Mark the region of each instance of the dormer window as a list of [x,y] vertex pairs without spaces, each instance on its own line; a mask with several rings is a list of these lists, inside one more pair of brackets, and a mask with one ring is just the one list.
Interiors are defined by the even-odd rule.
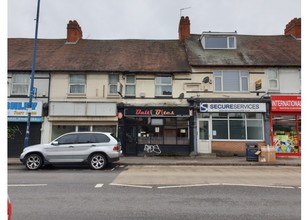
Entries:
[[[228,33],[215,33],[209,32],[207,33],[203,33],[200,39],[203,47],[203,49],[236,49],[236,36],[230,36],[230,34]],[[236,34],[237,33],[232,33],[232,35]]]

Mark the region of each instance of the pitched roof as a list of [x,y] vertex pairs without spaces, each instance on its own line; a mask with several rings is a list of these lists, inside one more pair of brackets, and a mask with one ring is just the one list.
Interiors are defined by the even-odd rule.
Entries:
[[[190,72],[190,67],[188,63],[184,47],[180,44],[178,40],[91,40],[81,39],[75,44],[66,44],[66,39],[38,39],[37,50],[36,71],[112,71],[145,72]],[[32,64],[33,48],[34,44],[33,39],[11,38],[8,41],[8,69],[11,71],[31,71]]]
[[276,36],[262,36],[240,35],[236,35],[237,49],[203,49],[199,39],[200,39],[201,35],[191,35],[189,39],[187,39],[186,44],[187,54],[189,62],[192,66],[301,66],[301,41],[296,39],[291,36],[282,35]]

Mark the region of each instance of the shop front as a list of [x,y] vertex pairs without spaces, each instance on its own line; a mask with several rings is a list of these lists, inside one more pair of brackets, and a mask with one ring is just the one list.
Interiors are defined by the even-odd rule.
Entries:
[[273,95],[271,98],[271,111],[270,115],[271,133],[271,137],[272,145],[275,146],[276,152],[276,156],[301,156],[301,96],[279,96]]
[[50,105],[50,109],[48,121],[49,121],[50,137],[50,141],[66,133],[71,132],[83,132],[87,131],[100,132],[109,132],[117,136],[117,127],[118,121],[116,111],[116,103],[112,103],[82,102],[59,102],[51,101],[49,105]]
[[236,155],[241,156],[245,156],[245,148],[247,143],[255,143],[259,145],[265,145],[269,138],[269,126],[268,117],[266,114],[268,104],[259,100],[255,102],[246,102],[239,100],[242,102],[232,102],[225,100],[216,100],[216,102],[202,102],[197,103],[198,109],[196,120],[197,127],[196,136],[196,149],[198,154],[207,154],[214,153],[220,156],[232,156]]
[[[19,156],[23,150],[25,136],[28,117],[28,111],[29,101],[25,99],[9,99],[7,107],[8,109],[8,157],[19,157]],[[33,101],[31,110],[30,131],[29,145],[39,144],[41,140],[41,129],[43,121],[42,111],[43,105],[42,101]]]
[[121,140],[123,154],[128,156],[133,155],[143,156],[146,155],[188,155],[193,151],[192,132],[193,132],[192,125],[192,111],[187,107],[156,107],[124,107],[118,109],[119,127],[119,137]]

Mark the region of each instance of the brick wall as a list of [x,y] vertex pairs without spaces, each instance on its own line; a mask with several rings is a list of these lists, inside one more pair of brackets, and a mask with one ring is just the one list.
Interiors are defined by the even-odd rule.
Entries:
[[[246,143],[250,141],[212,141],[212,151],[214,154],[215,152],[217,156],[246,156]],[[257,143],[259,148],[262,146],[265,146],[265,142],[255,142]]]

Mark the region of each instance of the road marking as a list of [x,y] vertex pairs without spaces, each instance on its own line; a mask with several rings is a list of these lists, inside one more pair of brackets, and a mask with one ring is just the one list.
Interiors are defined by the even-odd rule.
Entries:
[[222,184],[217,183],[213,183],[211,184],[199,184],[185,185],[181,185],[165,186],[161,186],[156,188],[161,189],[176,188],[180,188],[191,187],[206,186],[217,186]]
[[47,186],[47,184],[8,184],[9,187],[34,187],[43,186]]
[[293,189],[296,187],[288,186],[277,186],[273,185],[275,186],[267,185],[262,185],[246,184],[236,184],[226,183],[222,183],[222,185],[233,186],[241,186],[256,187],[270,188],[274,188],[289,189]]
[[151,186],[137,185],[123,184],[111,183],[108,185],[115,186],[120,186],[127,187],[142,188],[149,188],[150,189],[154,187]]
[[97,184],[96,183],[95,188],[102,188],[104,184]]

